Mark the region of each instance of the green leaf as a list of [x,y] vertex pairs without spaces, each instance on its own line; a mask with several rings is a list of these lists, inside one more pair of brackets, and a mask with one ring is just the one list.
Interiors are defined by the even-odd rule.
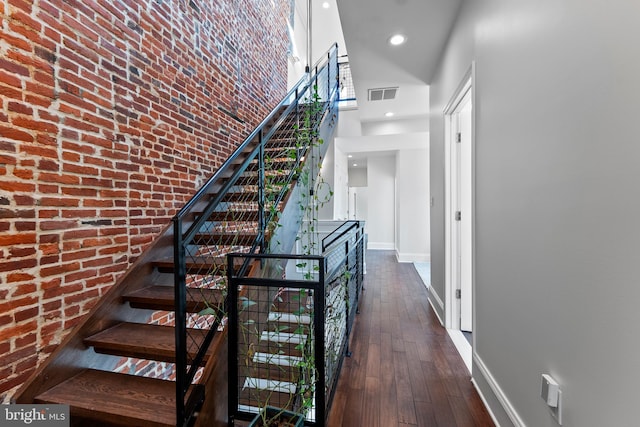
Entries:
[[207,307],[199,312],[198,315],[202,315],[200,316],[207,315],[213,315],[217,314],[217,313],[215,309],[211,307]]
[[241,305],[242,309],[245,309],[252,306],[257,304],[257,302],[247,299],[246,299],[242,301]]

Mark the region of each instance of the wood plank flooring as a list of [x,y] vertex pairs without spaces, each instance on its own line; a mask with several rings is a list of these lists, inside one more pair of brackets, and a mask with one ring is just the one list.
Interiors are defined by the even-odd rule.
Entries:
[[351,345],[352,357],[345,359],[328,421],[328,427],[446,427],[488,427],[494,424],[470,380],[470,375],[452,342],[428,303],[426,290],[412,263],[398,263],[392,251],[367,251],[367,272],[364,283],[365,289],[360,301],[360,313],[356,321]]

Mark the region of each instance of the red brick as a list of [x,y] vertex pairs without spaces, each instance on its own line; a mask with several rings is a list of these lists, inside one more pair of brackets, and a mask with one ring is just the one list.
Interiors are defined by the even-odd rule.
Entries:
[[66,230],[71,229],[77,226],[77,221],[71,220],[67,220],[65,221],[42,221],[40,224],[40,230],[44,231],[59,230]]
[[14,224],[16,231],[21,232],[31,231],[35,231],[36,229],[36,223],[34,222],[22,221],[18,222]]
[[62,254],[62,261],[64,262],[77,260],[89,258],[93,257],[97,254],[95,249],[87,249],[82,251],[74,252],[66,252]]
[[31,333],[15,339],[15,347],[18,348],[23,348],[33,344],[37,344],[37,337],[36,333]]
[[36,233],[20,233],[22,234],[10,235],[0,235],[0,247],[5,246],[17,245],[24,244],[36,244]]
[[55,275],[59,275],[73,271],[77,271],[80,267],[79,263],[76,262],[74,263],[57,265],[53,267],[50,267],[41,269],[41,277],[47,277]]
[[23,310],[14,312],[14,316],[15,322],[21,322],[25,320],[36,318],[38,317],[39,311],[40,313],[39,307],[35,306],[37,307],[33,307]]
[[34,110],[30,106],[23,103],[21,102],[17,102],[13,101],[8,103],[8,110],[11,112],[27,115],[33,115]]
[[[16,325],[0,330],[0,341],[4,340],[8,338],[20,336],[29,332],[36,329],[37,323],[35,319],[23,324]],[[3,363],[7,363],[5,360]]]
[[21,372],[14,377],[6,378],[4,381],[0,382],[0,394],[15,387],[23,383],[31,376],[33,372],[31,369],[27,371]]
[[[12,272],[7,275],[7,282],[10,283],[30,281],[36,278],[31,274],[21,272]],[[13,294],[14,296],[19,295],[26,294],[34,292],[36,288],[35,284],[31,284],[27,285],[22,285],[17,287]],[[18,290],[23,286],[24,292]]]
[[[18,141],[33,142],[34,138],[31,134],[25,131],[11,127],[0,124],[0,137],[2,137]],[[2,91],[0,88],[0,94]]]
[[[9,258],[24,258],[28,257],[33,256],[36,254],[36,249],[33,247],[13,247],[9,249],[10,254]],[[23,229],[28,227],[26,227],[22,226],[22,223],[19,223],[21,224],[21,226],[17,228]],[[36,223],[32,223],[30,224],[34,224]]]

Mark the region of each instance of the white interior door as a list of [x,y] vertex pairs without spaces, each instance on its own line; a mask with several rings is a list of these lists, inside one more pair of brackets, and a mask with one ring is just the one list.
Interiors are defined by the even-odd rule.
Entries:
[[[444,110],[445,132],[445,299],[445,326],[452,331],[472,331],[473,326],[474,288],[473,258],[474,190],[474,167],[473,156],[474,148],[472,100],[474,72],[474,64],[470,69]],[[460,333],[462,347],[466,341]]]
[[457,152],[458,156],[458,209],[460,213],[460,219],[457,223],[459,243],[458,247],[459,257],[458,262],[460,298],[460,330],[472,332],[472,258],[473,254],[472,247],[472,228],[473,222],[472,213],[472,115],[471,90],[468,90],[456,111],[458,124],[459,140]]

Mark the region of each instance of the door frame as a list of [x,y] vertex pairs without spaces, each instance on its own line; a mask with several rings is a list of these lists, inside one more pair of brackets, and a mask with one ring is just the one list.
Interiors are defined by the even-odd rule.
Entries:
[[[472,262],[471,266],[472,310],[472,330],[475,329],[475,259],[476,255],[475,240],[475,126],[476,97],[475,87],[475,60],[468,70],[443,111],[444,115],[445,189],[445,317],[445,328],[460,331],[460,306],[459,301],[456,297],[456,288],[454,281],[457,274],[455,270],[456,265],[452,258],[457,249],[453,231],[455,225],[453,203],[452,175],[453,171],[452,163],[455,144],[452,136],[453,122],[453,115],[467,92],[471,92],[471,201],[471,251]],[[471,337],[475,344],[475,333]]]

